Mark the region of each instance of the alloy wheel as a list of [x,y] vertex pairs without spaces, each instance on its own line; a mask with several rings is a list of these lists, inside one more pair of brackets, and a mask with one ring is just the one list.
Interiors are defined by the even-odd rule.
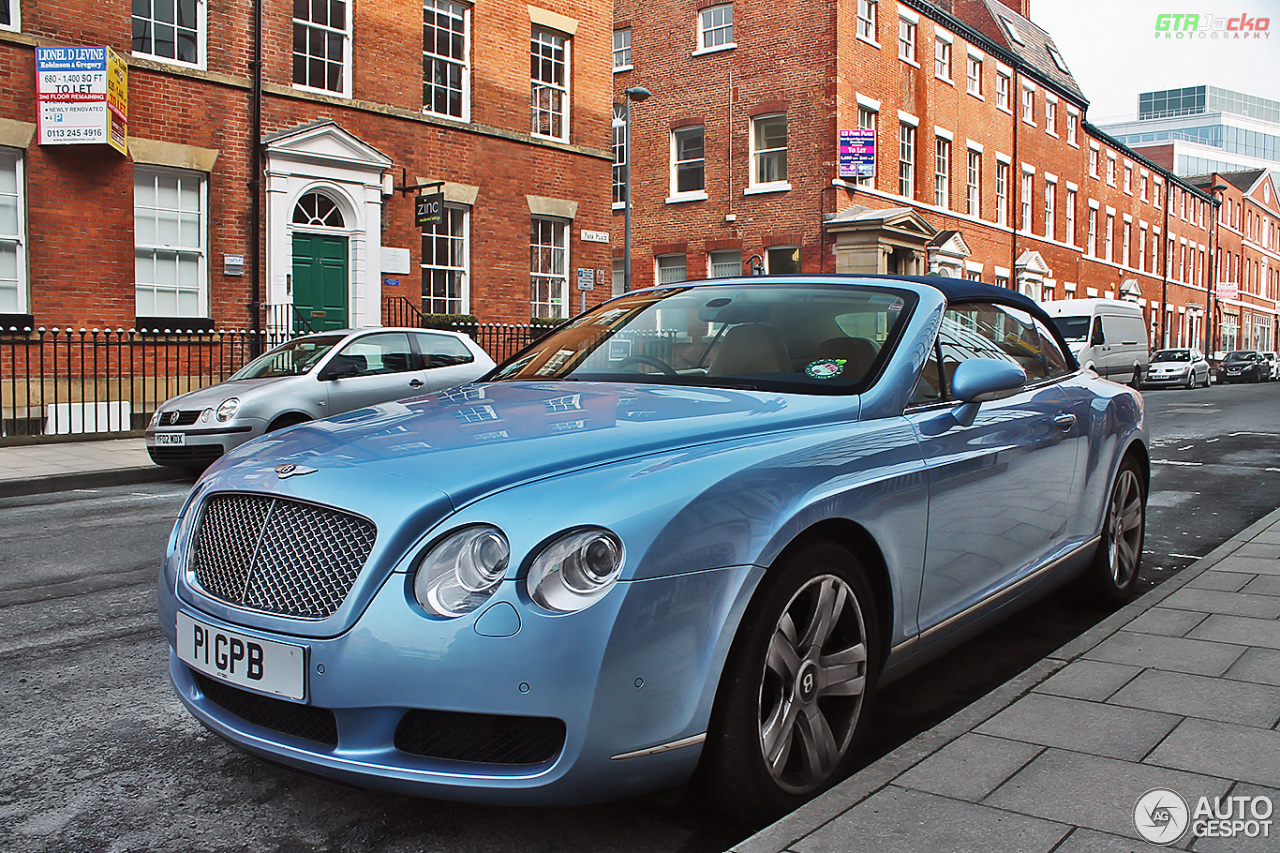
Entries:
[[825,783],[845,757],[856,728],[867,687],[867,652],[865,623],[861,604],[848,582],[834,575],[826,574],[811,578],[792,597],[775,625],[768,645],[759,695],[759,740],[767,770],[778,787],[792,794],[807,794]]
[[1108,515],[1108,561],[1112,582],[1117,589],[1127,587],[1137,570],[1141,555],[1144,510],[1141,486],[1133,469],[1126,467],[1121,470],[1112,495]]

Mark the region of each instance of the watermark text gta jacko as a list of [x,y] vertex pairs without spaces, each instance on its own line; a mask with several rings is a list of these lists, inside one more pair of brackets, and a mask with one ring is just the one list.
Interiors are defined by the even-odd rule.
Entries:
[[1242,14],[1227,16],[1207,14],[1157,14],[1155,25],[1155,38],[1160,39],[1216,39],[1229,40],[1252,39],[1270,39],[1270,17]]

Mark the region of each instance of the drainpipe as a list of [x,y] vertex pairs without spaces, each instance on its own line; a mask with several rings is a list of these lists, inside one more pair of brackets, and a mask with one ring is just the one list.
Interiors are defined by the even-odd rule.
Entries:
[[[1169,230],[1169,211],[1172,204],[1173,177],[1171,172],[1165,187],[1163,211],[1163,227],[1161,253],[1163,257],[1161,275],[1161,300],[1159,310],[1159,329],[1158,348],[1169,347],[1167,329],[1167,290],[1171,260],[1169,256],[1171,237]],[[1206,297],[1206,307],[1209,302]]]
[[251,353],[255,358],[263,349],[262,330],[261,232],[262,224],[261,194],[262,154],[261,148],[263,93],[262,47],[263,39],[263,0],[254,0],[253,49],[252,69],[253,73],[251,119],[251,172],[248,184],[251,196],[250,250],[251,264],[251,298],[250,305]]
[[[1014,188],[1016,187],[1017,201],[1008,212],[1008,222],[1011,227],[1009,274],[1009,285],[1014,291],[1019,291],[1016,269],[1017,253],[1018,218],[1021,210],[1022,176],[1021,166],[1018,151],[1019,127],[1022,121],[1021,116],[1021,71],[1015,76],[1011,75],[1010,94],[1013,128],[1012,151],[1012,161],[1010,165],[1007,192],[1008,198],[1012,200],[1015,196]],[[994,270],[991,280],[994,284]]]

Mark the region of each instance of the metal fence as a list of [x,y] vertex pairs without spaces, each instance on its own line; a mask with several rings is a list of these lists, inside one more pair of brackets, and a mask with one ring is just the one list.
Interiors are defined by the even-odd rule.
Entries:
[[[287,312],[273,312],[265,325],[272,331],[221,330],[209,331],[94,329],[0,329],[0,442],[16,436],[33,436],[120,433],[144,429],[157,407],[173,396],[223,381],[259,353],[310,330],[293,321]],[[549,332],[551,327],[492,323],[469,323],[453,327],[474,339],[498,362]]]

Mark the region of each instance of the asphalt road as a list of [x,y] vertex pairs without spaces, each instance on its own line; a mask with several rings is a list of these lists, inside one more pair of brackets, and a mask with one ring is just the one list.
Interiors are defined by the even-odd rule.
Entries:
[[[164,672],[165,646],[154,620],[153,580],[170,522],[186,492],[184,485],[169,483],[0,500],[0,737],[0,851],[522,851],[656,851],[684,853],[725,850],[748,831],[706,813],[690,790],[680,790],[603,806],[569,809],[504,809],[403,798],[345,789],[281,770],[241,754],[200,728],[173,699]],[[1150,392],[1147,397],[1154,467],[1143,582],[1147,587],[1177,571],[1280,503],[1280,384]],[[1105,616],[1108,611],[1073,591],[1063,591],[881,693],[867,758],[872,759],[941,720]]]

